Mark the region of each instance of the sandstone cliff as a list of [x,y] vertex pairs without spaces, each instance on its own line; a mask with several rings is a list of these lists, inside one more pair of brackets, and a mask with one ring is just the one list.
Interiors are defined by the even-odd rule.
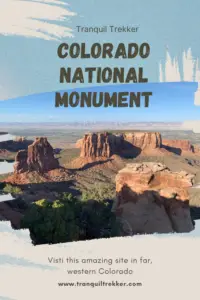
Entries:
[[83,139],[79,140],[75,146],[81,148],[81,152],[80,156],[86,158],[90,157],[95,158],[102,157],[106,157],[108,158],[115,154],[122,156],[133,157],[137,156],[137,155],[145,153],[145,154],[149,153],[150,155],[154,154],[163,154],[162,147],[162,139],[160,133],[154,132],[139,132],[127,133],[116,135],[105,132],[106,133],[96,133],[86,134]]
[[26,150],[19,150],[15,158],[14,171],[14,173],[18,174],[23,173],[28,171],[28,163],[27,165],[28,151]]
[[162,139],[160,132],[137,132],[125,133],[118,135],[106,133],[96,133],[86,134],[83,139],[78,140],[75,147],[81,148],[81,157],[84,158],[93,158],[106,157],[108,158],[115,154],[126,157],[135,157],[139,155],[149,156],[156,155],[169,155],[173,153],[178,155],[191,154],[200,155],[200,147],[193,145],[187,140],[176,140]]
[[177,140],[163,139],[163,147],[169,151],[173,152],[174,153],[179,155],[184,154],[194,154],[199,155],[200,153],[200,147],[196,145],[194,145],[188,140]]
[[114,205],[113,210],[124,223],[128,234],[145,233],[151,233],[188,232],[194,229],[190,214],[189,205],[189,197],[187,188],[192,186],[194,175],[188,174],[184,172],[175,173],[170,171],[166,166],[158,163],[142,163],[138,164],[129,164],[116,175],[116,185],[117,199]]
[[132,133],[124,134],[124,139],[129,142],[136,147],[140,148],[142,150],[146,148],[151,149],[161,148],[162,142],[161,134],[157,132],[134,132]]
[[117,153],[123,146],[123,137],[119,136],[119,137],[115,135],[106,132],[104,133],[96,133],[86,134],[82,140],[81,147],[81,152],[80,157],[91,157],[95,158],[102,157],[106,157],[108,158]]
[[163,139],[163,147],[164,147],[168,150],[180,155],[183,152],[189,152],[193,153],[194,152],[194,148],[190,141],[186,140],[175,140]]
[[76,148],[81,148],[82,146],[83,139],[79,139],[79,141],[78,139],[75,145]]

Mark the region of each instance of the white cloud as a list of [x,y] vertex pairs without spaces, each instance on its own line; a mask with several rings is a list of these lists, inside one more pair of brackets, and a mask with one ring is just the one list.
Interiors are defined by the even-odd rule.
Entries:
[[[64,21],[67,21],[67,19],[76,15],[77,14],[69,10],[68,6],[65,2],[56,0],[1,0],[0,15],[0,35],[16,35],[21,36],[38,38],[46,40],[58,40],[65,37],[73,37],[72,29],[65,26]],[[60,21],[59,24],[55,24],[56,21]]]

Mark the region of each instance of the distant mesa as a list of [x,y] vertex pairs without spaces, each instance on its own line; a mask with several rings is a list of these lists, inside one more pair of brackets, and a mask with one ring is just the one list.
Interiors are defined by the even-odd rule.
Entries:
[[94,158],[103,157],[108,158],[117,153],[120,151],[123,145],[123,137],[121,136],[117,136],[106,132],[104,133],[98,133],[86,134],[83,139],[81,143],[81,150],[80,157],[90,157]]
[[83,139],[78,141],[77,146],[81,147],[81,152],[80,157],[110,157],[115,154],[123,156],[135,156],[139,152],[147,150],[153,150],[161,148],[161,137],[160,133],[154,132],[156,133],[146,132],[137,132],[129,133],[115,134],[106,132],[104,133],[96,133],[86,134]]
[[0,148],[1,150],[5,150],[11,152],[16,152],[20,150],[28,149],[28,146],[34,142],[32,140],[28,140],[24,137],[16,137],[15,140],[9,140],[0,142]]
[[174,140],[164,139],[163,142],[164,146],[170,150],[170,148],[174,148],[181,149],[183,151],[190,152],[194,152],[194,148],[192,144],[191,145],[190,141],[186,140]]
[[188,140],[174,140],[164,139],[163,142],[163,147],[169,151],[179,155],[184,154],[195,154],[200,155],[200,147],[196,145],[190,144],[192,143]]
[[117,199],[113,206],[113,210],[118,217],[123,221],[125,228],[125,234],[137,234],[141,233],[145,234],[179,232],[177,233],[189,232],[194,229],[190,214],[189,203],[188,187],[192,187],[193,183],[194,175],[183,172],[172,172],[164,165],[159,163],[145,162],[143,163],[137,163],[129,164],[123,169],[119,171],[116,177],[116,185]]
[[189,153],[192,154],[200,154],[200,147],[193,145],[187,140],[174,140],[162,139],[160,132],[138,132],[115,134],[106,132],[104,133],[94,133],[86,134],[82,139],[77,141],[76,147],[78,147],[82,150],[80,156],[83,158],[93,158],[104,157],[108,158],[115,154],[122,157],[133,158],[139,155],[149,156],[152,155],[167,155],[171,153],[181,155]]

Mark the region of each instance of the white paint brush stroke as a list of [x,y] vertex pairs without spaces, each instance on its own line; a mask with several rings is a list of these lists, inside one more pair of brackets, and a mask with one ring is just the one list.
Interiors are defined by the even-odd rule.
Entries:
[[[199,270],[200,266],[199,253],[200,240],[199,235],[199,221],[197,221],[195,231],[188,234],[158,235],[137,236],[133,237],[107,239],[52,245],[43,245],[34,247],[31,243],[28,230],[15,230],[11,228],[10,222],[0,222],[0,280],[1,284],[0,291],[0,299],[30,300],[41,299],[56,300],[54,299],[65,300],[68,298],[79,299],[123,299],[125,294],[125,299],[139,299],[143,300],[150,299],[152,294],[154,300],[163,300],[176,299],[187,300],[199,294]],[[92,288],[87,286],[78,288],[68,287],[58,287],[58,282],[97,282],[101,280],[107,282],[117,281],[124,282],[143,282],[143,287],[100,287]],[[67,269],[97,269],[101,268],[108,269],[109,267],[116,269],[133,269],[134,275],[68,275]],[[149,258],[154,262],[150,265],[120,264],[115,263],[114,260],[121,257],[126,258]],[[69,264],[52,264],[48,262],[48,257],[63,258],[69,257],[79,259],[79,263]],[[110,267],[107,263],[97,264],[81,263],[82,258],[113,258],[113,263]]]
[[[68,9],[68,5],[64,1],[50,0],[7,0],[1,0],[0,15],[0,35],[13,35],[29,37],[42,39],[47,40],[58,40],[65,37],[73,37],[72,29],[65,26],[67,18],[75,16],[76,14]],[[63,25],[53,23],[58,21],[62,22]]]

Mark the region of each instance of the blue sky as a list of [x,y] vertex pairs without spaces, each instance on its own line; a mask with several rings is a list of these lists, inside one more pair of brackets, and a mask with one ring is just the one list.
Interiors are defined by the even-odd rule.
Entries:
[[[30,36],[31,30],[27,36],[23,36],[26,23],[22,27],[21,36],[10,33],[5,34],[0,30],[0,100],[17,98],[29,95],[73,88],[81,88],[81,84],[73,85],[59,83],[59,67],[85,67],[85,60],[73,59],[60,60],[57,56],[57,47],[62,42],[87,42],[88,47],[95,42],[111,42],[116,45],[120,42],[128,43],[133,42],[141,43],[148,42],[151,46],[151,54],[147,60],[135,59],[131,62],[127,60],[87,60],[87,66],[110,66],[136,67],[143,66],[145,77],[149,77],[149,82],[157,82],[159,78],[158,65],[160,61],[165,62],[166,47],[168,47],[172,56],[177,56],[180,62],[184,51],[191,47],[194,58],[200,58],[200,41],[198,37],[200,4],[199,0],[193,0],[192,4],[186,0],[170,0],[166,1],[154,0],[145,0],[141,2],[134,0],[103,0],[99,1],[91,0],[71,0],[66,8],[66,16],[58,20],[57,14],[53,20],[44,21],[41,25],[57,25],[68,28],[65,34],[61,34],[60,40],[51,39],[54,27],[48,28],[49,40],[39,37]],[[139,25],[139,32],[130,34],[97,34],[79,33],[75,30],[77,25],[86,26],[117,25]],[[49,107],[48,112],[23,104],[20,115],[16,107],[16,114],[21,116],[24,121],[30,118],[30,114],[38,114],[31,118],[41,117],[57,119],[55,110],[53,106]],[[13,119],[14,112],[8,102],[4,104],[0,101],[0,121]],[[134,115],[136,119],[141,115],[130,110],[122,111],[118,108],[114,113],[121,121]],[[82,118],[84,113],[74,110],[60,113],[63,119]],[[24,1],[10,0],[10,2],[17,3],[20,11],[25,2],[38,5],[44,1],[40,0],[30,1]],[[42,20],[47,18],[47,8],[42,10],[38,10],[38,19]],[[196,107],[192,105],[192,96],[188,96],[188,102],[194,115],[191,119],[197,114]],[[104,119],[113,118],[113,111],[109,109],[104,112]],[[144,112],[140,112],[146,114],[140,118],[154,118],[153,111]],[[87,118],[99,118],[100,110],[93,111],[94,115],[88,114]],[[59,4],[54,5],[50,4],[48,9],[65,8]],[[51,96],[47,95],[35,96],[35,99],[41,97],[51,102]],[[174,102],[180,100],[178,95],[170,100]],[[31,11],[28,6],[26,11],[30,13],[28,22],[31,18]],[[38,26],[37,36],[43,32]],[[7,20],[6,15],[2,23]],[[6,6],[6,0],[2,0]],[[60,1],[51,0],[55,3]],[[66,4],[66,0],[61,1]],[[65,13],[61,10],[61,15]],[[73,37],[69,37],[72,32]],[[167,95],[162,95],[163,99]],[[85,109],[84,114],[88,113]],[[46,3],[51,1],[45,0]]]
[[0,102],[1,122],[53,122],[96,121],[119,121],[124,122],[128,121],[133,122],[182,122],[189,119],[198,120],[200,115],[200,106],[194,106],[194,93],[197,88],[197,83],[188,83],[180,82],[178,83],[158,83],[119,85],[109,85],[101,87],[97,87],[80,89],[74,89],[77,91],[95,91],[114,92],[125,91],[129,92],[148,91],[152,91],[153,95],[150,99],[150,104],[148,108],[141,107],[139,108],[115,108],[111,107],[107,108],[81,108],[61,107],[55,108],[55,92],[52,92],[29,96]]

